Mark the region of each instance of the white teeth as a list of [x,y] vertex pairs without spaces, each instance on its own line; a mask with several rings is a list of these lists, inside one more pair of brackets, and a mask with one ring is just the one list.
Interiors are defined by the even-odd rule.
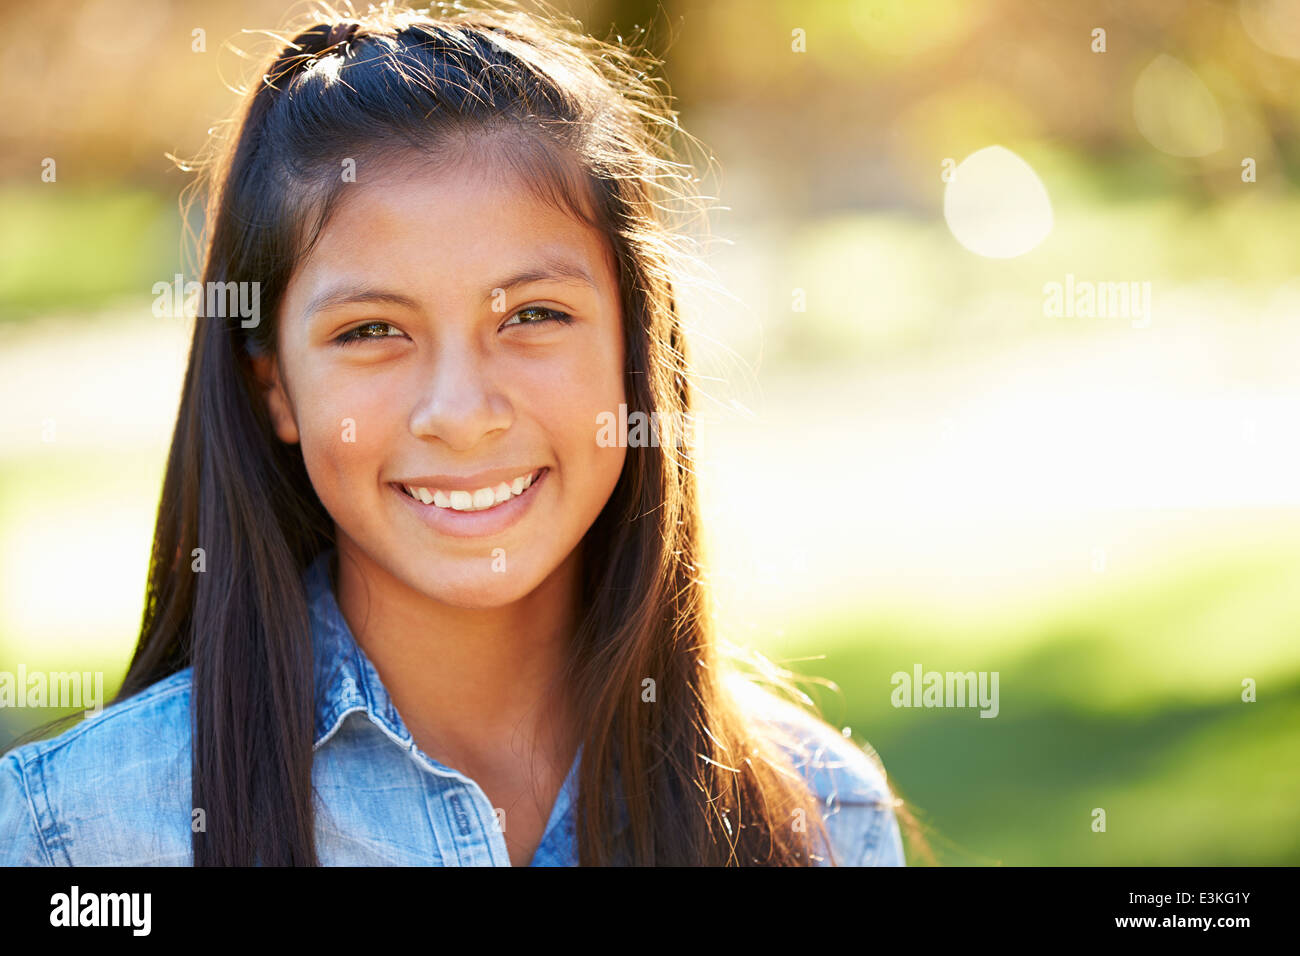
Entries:
[[532,473],[515,478],[508,482],[504,481],[493,487],[478,489],[472,492],[457,490],[449,492],[421,487],[403,486],[412,497],[427,505],[432,504],[436,507],[461,511],[472,511],[485,510],[505,502],[518,495],[530,487],[534,479]]

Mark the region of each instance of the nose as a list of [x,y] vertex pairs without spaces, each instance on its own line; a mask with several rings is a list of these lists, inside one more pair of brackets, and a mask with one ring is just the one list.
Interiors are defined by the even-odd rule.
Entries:
[[514,421],[512,404],[498,386],[490,361],[471,345],[446,342],[438,351],[411,414],[410,428],[415,437],[441,440],[455,451],[468,451],[490,435],[507,430]]

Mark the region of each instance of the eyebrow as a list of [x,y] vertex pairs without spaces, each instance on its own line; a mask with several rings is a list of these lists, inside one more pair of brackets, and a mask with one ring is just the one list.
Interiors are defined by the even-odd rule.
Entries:
[[484,297],[484,301],[490,300],[497,289],[508,291],[515,287],[538,281],[549,281],[585,284],[595,290],[597,286],[587,269],[582,265],[557,256],[547,256],[535,266],[525,268],[502,280],[490,289]]
[[418,303],[410,297],[394,292],[376,289],[357,287],[342,287],[323,292],[312,299],[304,311],[304,317],[309,319],[319,312],[345,304],[360,303],[378,303],[402,306],[414,310],[419,308]]
[[[505,291],[534,282],[546,281],[585,284],[595,291],[598,287],[587,269],[580,264],[559,257],[546,257],[539,263],[522,269],[500,281],[485,293],[482,302],[490,301],[498,289]],[[322,292],[310,300],[303,314],[307,320],[322,311],[347,304],[364,303],[391,304],[418,311],[422,306],[412,297],[397,292],[366,287],[344,286]]]

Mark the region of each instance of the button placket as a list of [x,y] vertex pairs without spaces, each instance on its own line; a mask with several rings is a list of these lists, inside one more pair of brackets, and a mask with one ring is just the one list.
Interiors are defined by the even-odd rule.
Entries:
[[434,761],[421,751],[411,739],[407,744],[410,756],[429,777],[428,809],[432,820],[442,819],[443,826],[435,826],[435,837],[446,860],[448,840],[460,864],[467,866],[510,866],[510,861],[503,834],[497,827],[495,811],[483,790],[477,783],[463,774]]
[[509,856],[504,840],[504,835],[497,826],[496,814],[480,787],[471,780],[465,784],[449,786],[442,795],[448,827],[462,865],[471,866],[510,866]]

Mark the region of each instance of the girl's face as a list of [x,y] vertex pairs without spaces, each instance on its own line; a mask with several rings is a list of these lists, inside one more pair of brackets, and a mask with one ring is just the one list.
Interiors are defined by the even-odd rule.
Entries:
[[611,495],[623,465],[626,449],[597,444],[597,416],[625,402],[622,320],[615,263],[602,234],[538,200],[505,166],[481,160],[439,173],[360,172],[308,258],[299,264],[287,288],[279,316],[277,357],[257,362],[277,435],[287,443],[300,442],[309,477],[335,524],[340,552],[444,604],[477,608],[502,606],[530,593],[571,555]]

